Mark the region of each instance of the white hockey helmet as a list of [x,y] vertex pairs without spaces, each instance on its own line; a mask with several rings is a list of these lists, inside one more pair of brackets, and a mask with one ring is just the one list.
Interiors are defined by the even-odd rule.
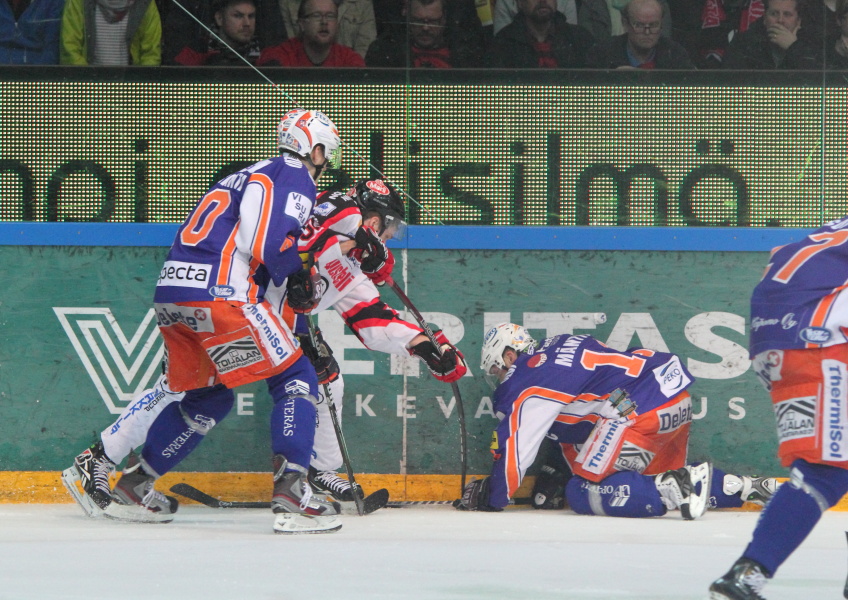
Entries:
[[487,377],[492,376],[497,377],[506,366],[503,359],[503,353],[508,347],[520,353],[536,343],[525,327],[510,323],[501,323],[490,329],[485,335],[481,353],[481,368]]
[[329,168],[339,168],[341,164],[341,141],[337,127],[325,114],[319,111],[309,111],[302,109],[295,109],[285,114],[277,127],[278,141],[278,146],[281,151],[286,151],[307,159],[316,146],[322,146]]

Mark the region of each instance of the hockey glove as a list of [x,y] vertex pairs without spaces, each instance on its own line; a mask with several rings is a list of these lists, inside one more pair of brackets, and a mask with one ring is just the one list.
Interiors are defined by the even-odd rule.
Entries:
[[436,331],[434,335],[439,345],[438,349],[429,340],[419,343],[410,349],[411,354],[417,356],[423,360],[434,377],[441,381],[449,383],[459,380],[468,370],[462,354],[457,348],[450,343],[441,331]]
[[355,234],[356,245],[350,252],[350,256],[359,262],[361,271],[373,282],[378,285],[382,285],[391,275],[395,262],[394,257],[376,232],[369,227],[360,227]]
[[459,510],[466,511],[476,511],[499,512],[504,509],[489,506],[490,488],[490,476],[479,480],[475,480],[468,483],[463,491],[462,498],[454,501],[453,506]]
[[564,472],[553,466],[545,464],[541,468],[534,485],[531,496],[531,503],[534,508],[539,509],[562,509],[565,504],[564,494],[565,486],[570,477],[570,473]]
[[289,276],[286,283],[287,289],[287,294],[286,298],[289,305],[295,313],[307,313],[313,310],[319,303],[323,293],[323,288],[320,284],[321,279],[312,257],[312,253],[301,253],[304,268],[300,271]]
[[326,343],[319,329],[315,330],[316,345],[314,345],[308,334],[297,334],[303,352],[315,369],[318,379],[318,383],[322,385],[327,384],[338,379],[340,374],[340,368],[330,348]]

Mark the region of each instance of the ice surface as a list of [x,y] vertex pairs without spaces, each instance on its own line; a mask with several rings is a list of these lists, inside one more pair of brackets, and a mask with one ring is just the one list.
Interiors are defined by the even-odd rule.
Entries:
[[[286,536],[272,534],[271,511],[259,509],[214,509],[198,506],[183,506],[172,524],[126,524],[86,518],[76,505],[5,505],[0,505],[0,600],[86,599],[204,600],[397,599],[490,599],[531,600],[706,599],[708,583],[728,569],[747,543],[759,513],[710,511],[699,521],[684,522],[674,513],[662,518],[638,520],[578,516],[566,511],[538,511],[518,507],[501,513],[461,513],[446,505],[382,510],[365,517],[345,516],[343,529],[335,534]],[[769,600],[840,598],[846,574],[848,512],[828,512],[802,547],[788,560],[764,592]]]

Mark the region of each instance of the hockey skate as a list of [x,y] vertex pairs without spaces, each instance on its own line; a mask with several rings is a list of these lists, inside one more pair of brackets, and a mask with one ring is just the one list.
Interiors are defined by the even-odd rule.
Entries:
[[666,472],[655,477],[655,485],[660,493],[663,504],[670,510],[679,509],[685,520],[694,520],[703,515],[708,505],[712,472],[712,467],[710,463],[703,463],[696,466],[688,465],[680,469]]
[[112,496],[110,490],[109,478],[115,470],[116,466],[105,454],[102,442],[97,442],[76,457],[72,466],[62,472],[62,483],[88,517],[98,517],[103,515],[104,511],[112,502]]
[[[341,477],[334,471],[319,471],[310,465],[308,475],[308,481],[314,491],[324,493],[330,496],[332,500],[339,502],[355,502],[352,487],[348,480]],[[364,498],[364,493],[360,485],[356,484],[356,490],[360,498]]]
[[740,476],[727,474],[724,478],[723,485],[723,490],[725,494],[731,495],[739,492],[743,502],[750,502],[762,506],[773,496],[780,484],[775,478]]
[[167,523],[173,520],[179,504],[177,499],[163,494],[154,488],[156,478],[145,471],[143,466],[135,454],[131,454],[127,466],[112,493],[113,501],[104,512],[104,516],[116,520],[143,523]]
[[313,495],[307,476],[308,470],[293,463],[288,463],[282,455],[276,455],[273,460],[274,468],[274,487],[271,508],[275,516],[273,528],[275,533],[286,534],[305,534],[328,533],[340,530],[342,523],[338,516],[341,511],[338,503],[331,500],[325,500]]
[[766,600],[759,593],[766,584],[768,577],[764,568],[758,563],[746,558],[740,558],[727,573],[713,583],[710,587],[710,600]]

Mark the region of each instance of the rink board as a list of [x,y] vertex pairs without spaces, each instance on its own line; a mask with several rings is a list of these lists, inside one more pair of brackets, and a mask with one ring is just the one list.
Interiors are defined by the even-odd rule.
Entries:
[[[430,322],[442,327],[465,355],[472,372],[459,383],[468,426],[469,474],[486,472],[490,461],[488,445],[495,422],[489,390],[479,375],[480,346],[485,329],[498,321],[511,320],[525,324],[538,337],[566,332],[591,334],[615,348],[639,345],[678,353],[695,376],[691,460],[712,460],[727,470],[774,475],[785,474],[775,460],[776,442],[771,404],[750,369],[746,354],[748,298],[768,255],[764,252],[502,250],[396,250],[399,274],[406,273],[405,290]],[[160,247],[38,246],[0,246],[0,261],[16,270],[0,293],[5,318],[0,320],[3,416],[0,425],[0,471],[53,471],[62,469],[114,419],[136,389],[143,389],[156,377],[161,345],[150,310],[151,292],[166,250]],[[341,363],[347,386],[344,405],[345,435],[357,473],[457,476],[459,472],[459,428],[451,388],[429,377],[417,361],[405,361],[365,350],[333,311],[320,314],[318,321]],[[236,408],[178,469],[189,472],[263,472],[269,468],[268,398],[262,383],[238,388]],[[401,304],[387,291],[383,296],[400,310]],[[604,323],[595,322],[597,312],[607,315]]]

